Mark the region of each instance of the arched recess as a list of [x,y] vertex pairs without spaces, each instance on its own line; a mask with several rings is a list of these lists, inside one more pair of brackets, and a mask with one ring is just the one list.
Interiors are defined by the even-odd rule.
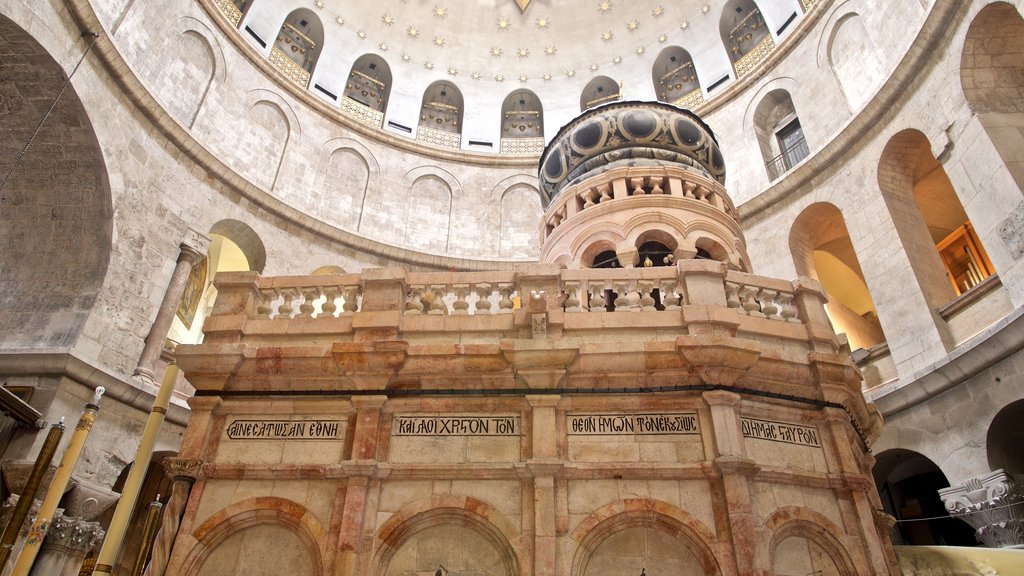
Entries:
[[159,67],[155,75],[153,90],[167,111],[183,125],[192,128],[213,86],[215,78],[223,81],[226,75],[223,53],[216,36],[206,24],[194,18],[186,16],[178,19],[175,24],[178,34],[170,38],[163,51],[164,58],[159,59]]
[[1024,36],[1024,19],[1016,7],[1006,2],[993,2],[980,11],[968,28],[960,64],[961,82],[965,96],[1020,190],[1024,191],[1024,147],[1020,143],[1024,135]]
[[372,152],[359,141],[349,138],[336,138],[325,143],[321,152],[321,167],[318,171],[315,190],[319,191],[317,205],[313,207],[324,220],[343,228],[358,231],[361,226],[365,206],[368,198],[376,196],[380,183],[380,170],[378,162]]
[[769,517],[765,524],[771,535],[770,548],[774,576],[803,576],[810,574],[821,576],[853,576],[857,574],[854,562],[840,540],[842,533],[836,524],[821,514],[807,508],[790,506],[778,510]]
[[[380,56],[375,54],[363,54],[352,65],[343,95],[346,100],[355,102],[377,113],[373,115],[374,122],[378,127],[382,126],[384,114],[386,110],[393,80],[390,68],[386,61]],[[348,103],[343,102],[343,109]]]
[[828,61],[832,72],[839,84],[850,109],[855,111],[868,101],[884,78],[886,72],[881,69],[882,62],[877,53],[878,48],[862,17],[857,12],[847,12],[837,18],[828,33],[827,51]]
[[886,340],[885,336],[853,246],[842,214],[838,208],[829,203],[815,203],[803,210],[794,222],[790,232],[789,243],[797,274],[813,278],[820,281],[829,298],[826,309],[836,331],[846,333],[852,349],[862,348],[867,349]]
[[310,9],[300,8],[290,12],[282,24],[271,51],[270,62],[290,80],[306,88],[314,71],[323,46],[324,28],[318,16]]
[[[111,191],[103,155],[89,116],[72,84],[66,88],[44,124],[39,124],[60,90],[65,74],[64,69],[31,35],[9,19],[0,14],[0,136],[0,246],[0,348],[66,350],[74,346],[100,294],[110,260],[113,229]],[[16,166],[15,162],[38,125],[39,131]],[[141,284],[122,287],[142,293],[146,290]]]
[[720,37],[727,51],[737,79],[751,70],[774,46],[774,42],[759,7],[753,0],[729,0],[724,7],[719,24]]
[[242,576],[287,574],[298,576],[325,576],[323,560],[328,545],[323,537],[328,532],[312,512],[300,504],[286,499],[274,497],[257,497],[233,503],[215,513],[192,532],[197,542],[184,558],[182,574],[186,576]]
[[[948,513],[937,491],[950,485],[946,477],[934,462],[919,453],[905,449],[889,449],[877,455],[872,474],[885,512],[895,517],[898,522],[890,534],[894,545],[951,545],[972,546],[976,545],[972,529],[965,523],[948,517]],[[923,519],[945,517],[932,520]]]
[[878,174],[879,187],[915,276],[930,306],[934,309],[939,309],[995,272],[994,268],[968,219],[965,211],[941,163],[932,155],[930,142],[920,131],[904,130],[891,138],[884,149],[879,163]]
[[408,191],[408,196],[403,200],[405,220],[405,236],[404,240],[407,245],[435,252],[443,253],[448,250],[451,237],[451,218],[454,198],[456,194],[461,195],[461,183],[450,173],[437,167],[419,167],[408,172],[403,180],[403,189]]
[[1024,474],[1024,450],[1020,447],[1024,446],[1024,400],[1017,400],[1002,408],[993,419],[988,429],[986,442],[989,466],[993,470],[1003,469],[1007,474]]
[[464,102],[462,93],[453,83],[446,81],[435,81],[425,90],[422,101],[416,139],[438,146],[457,149],[461,147],[461,134],[463,122]]
[[521,183],[512,185],[503,192],[500,200],[499,256],[512,258],[536,256],[539,249],[539,240],[537,232],[537,224],[542,213],[540,201],[540,194],[536,187]]
[[[445,571],[483,576],[518,576],[520,572],[518,553],[511,543],[510,525],[498,518],[493,508],[481,501],[470,498],[444,497],[403,509],[382,525],[377,534],[381,542],[369,573],[374,576],[402,576],[413,573],[433,573],[443,565]],[[423,504],[435,504],[427,508]]]
[[[301,131],[297,117],[292,109],[281,96],[268,90],[256,89],[248,94],[249,117],[243,129],[245,136],[237,141],[249,144],[240,148],[248,154],[249,160],[245,166],[245,172],[253,182],[272,191],[276,184],[285,155],[292,140],[299,141],[301,137]],[[231,155],[242,155],[236,150],[232,150]]]
[[[573,558],[570,574],[574,576],[613,576],[621,574],[638,574],[646,568],[658,567],[658,572],[682,576],[712,576],[721,574],[722,570],[709,544],[712,539],[700,523],[674,507],[643,500],[633,500],[610,505],[596,511],[589,517],[581,521],[572,535],[579,543]],[[661,509],[674,511],[674,516],[654,510],[656,506]]]
[[620,85],[614,80],[606,76],[598,76],[591,80],[585,87],[581,94],[580,101],[580,108],[581,112],[594,107],[610,102],[622,99]]
[[505,99],[502,105],[501,118],[501,152],[505,154],[524,155],[539,155],[544,145],[543,118],[543,109],[540,99],[531,90],[519,89],[509,94]]
[[796,109],[789,91],[783,88],[776,88],[766,93],[760,100],[755,108],[752,120],[754,128],[770,182],[778,179],[809,155],[809,148]]
[[692,58],[688,51],[678,46],[669,46],[661,51],[655,60],[652,70],[652,81],[659,101],[670,103],[680,107],[690,109],[703,102],[701,87]]

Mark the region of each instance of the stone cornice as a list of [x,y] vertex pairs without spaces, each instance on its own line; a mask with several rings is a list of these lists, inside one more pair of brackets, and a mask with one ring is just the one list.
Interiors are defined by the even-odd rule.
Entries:
[[905,103],[904,94],[913,88],[914,81],[922,71],[937,61],[944,40],[956,30],[955,23],[962,19],[971,3],[954,0],[936,0],[918,34],[893,72],[867,105],[821,148],[813,153],[784,177],[739,206],[739,210],[744,218],[752,218],[788,200],[813,179],[833,173],[846,164],[860,148],[860,143],[869,141],[873,132],[886,125],[884,119],[897,113]]

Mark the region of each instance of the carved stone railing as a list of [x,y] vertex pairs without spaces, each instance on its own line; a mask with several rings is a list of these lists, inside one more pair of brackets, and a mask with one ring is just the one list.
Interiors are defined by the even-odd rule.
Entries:
[[730,272],[725,283],[726,301],[728,308],[735,309],[741,314],[754,317],[791,322],[800,322],[797,309],[794,303],[794,295],[793,291],[782,290],[777,287],[766,287],[759,277],[747,274]]
[[236,28],[239,26],[242,16],[241,12],[237,7],[232,0],[214,0],[216,6],[229,22]]
[[269,57],[271,64],[288,79],[303,88],[308,88],[311,73],[298,64],[285,53],[275,46],[271,50]]
[[767,34],[760,42],[733,64],[737,79],[741,78],[755,68],[775,47],[774,41],[771,35]]
[[416,136],[416,140],[442,148],[461,149],[461,134],[456,132],[450,132],[436,129],[421,125],[417,129]]
[[384,113],[347,97],[343,97],[340,102],[342,113],[349,117],[369,126],[378,128],[383,127]]
[[679,270],[675,267],[640,268],[564,270],[561,275],[561,285],[565,298],[563,302],[564,311],[568,313],[585,312],[677,311],[685,301],[685,289],[680,280]]
[[543,151],[545,143],[544,138],[502,138],[500,142],[500,154],[523,156],[539,156]]
[[690,92],[673,101],[672,104],[678,107],[691,110],[704,102],[703,91],[699,87]]
[[732,201],[718,182],[693,171],[678,167],[645,167],[641,169],[617,168],[566,188],[549,206],[544,217],[544,238],[548,237],[561,225],[572,217],[600,204],[647,195],[665,195],[683,198],[712,207],[737,222],[737,212]]
[[256,288],[256,296],[249,317],[271,319],[316,318],[350,316],[359,309],[361,288],[358,275],[312,275],[314,276],[261,278]]

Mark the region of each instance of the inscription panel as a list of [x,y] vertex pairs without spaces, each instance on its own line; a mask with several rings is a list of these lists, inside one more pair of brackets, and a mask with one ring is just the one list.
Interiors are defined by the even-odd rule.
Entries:
[[740,417],[741,433],[745,440],[745,451],[748,458],[768,466],[783,466],[822,472],[827,472],[828,468],[822,445],[822,438],[817,427],[774,420]]
[[748,418],[741,418],[741,428],[744,437],[807,446],[820,447],[817,430],[811,427],[774,421]]
[[222,463],[253,464],[329,464],[341,462],[345,458],[344,443],[348,426],[348,414],[315,414],[274,415],[243,413],[227,415],[221,429],[221,439],[215,461]]
[[673,463],[696,462],[703,460],[704,454],[699,421],[695,412],[667,412],[663,413],[570,413],[566,415],[566,429],[569,461],[578,462],[652,462]]
[[464,416],[395,416],[393,430],[393,436],[518,436],[520,432],[520,416]]
[[517,414],[395,414],[392,419],[389,461],[401,463],[488,463],[517,461],[521,459],[521,417]]

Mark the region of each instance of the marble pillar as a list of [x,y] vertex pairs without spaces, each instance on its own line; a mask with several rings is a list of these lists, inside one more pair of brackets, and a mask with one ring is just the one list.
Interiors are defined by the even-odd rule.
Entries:
[[162,463],[165,473],[172,480],[171,493],[163,512],[160,527],[156,537],[152,552],[152,559],[143,574],[147,576],[161,576],[165,573],[172,549],[192,487],[200,472],[202,464],[202,460],[176,457],[168,457],[163,459]]
[[1024,548],[1024,477],[1017,475],[1010,475],[1000,469],[945,489],[939,490],[939,494],[951,516],[961,519],[971,525],[975,530],[976,537],[984,546],[994,548]]

